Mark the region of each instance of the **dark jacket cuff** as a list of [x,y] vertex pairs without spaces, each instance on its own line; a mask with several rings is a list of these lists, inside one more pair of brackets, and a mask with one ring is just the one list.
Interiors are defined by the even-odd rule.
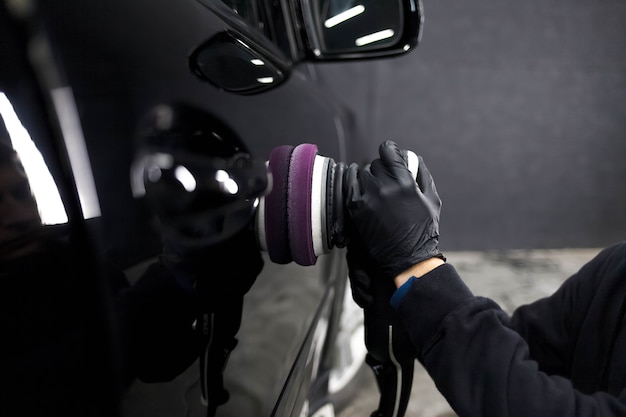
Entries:
[[409,331],[416,345],[420,350],[436,333],[445,317],[466,301],[473,298],[473,294],[461,279],[456,270],[451,264],[444,264],[431,271],[420,278],[411,279],[408,288],[398,289],[400,300],[393,300]]

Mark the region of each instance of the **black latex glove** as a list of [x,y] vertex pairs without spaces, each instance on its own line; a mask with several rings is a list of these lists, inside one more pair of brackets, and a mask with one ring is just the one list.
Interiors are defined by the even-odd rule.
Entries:
[[345,173],[346,206],[352,225],[356,234],[354,238],[360,240],[384,276],[391,278],[422,261],[434,257],[443,257],[438,247],[439,225],[441,202],[432,177],[422,158],[418,157],[419,163],[417,179],[413,177],[407,166],[407,162],[403,153],[393,141],[384,141],[379,148],[380,157],[367,166],[360,168],[355,164],[350,165]]

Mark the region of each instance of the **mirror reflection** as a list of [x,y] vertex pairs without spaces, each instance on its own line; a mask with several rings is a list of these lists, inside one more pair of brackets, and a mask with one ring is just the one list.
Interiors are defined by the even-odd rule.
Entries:
[[400,0],[387,1],[371,0],[317,0],[315,5],[318,9],[320,41],[322,50],[327,53],[342,53],[381,49],[395,44],[400,37],[403,29],[402,24],[403,20],[402,5]]
[[196,49],[190,58],[190,66],[196,75],[218,87],[227,91],[242,94],[251,94],[261,92],[279,85],[285,80],[286,74],[268,60],[268,58],[255,51],[249,42],[241,39],[231,32],[223,32],[216,35],[207,42]]

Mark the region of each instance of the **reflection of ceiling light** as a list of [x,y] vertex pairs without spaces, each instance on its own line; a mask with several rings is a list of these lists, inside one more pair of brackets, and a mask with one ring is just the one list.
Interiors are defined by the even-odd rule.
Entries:
[[378,41],[392,37],[394,35],[394,31],[391,29],[388,29],[381,31],[370,34],[356,39],[355,42],[356,46],[362,46]]
[[259,66],[263,66],[264,64],[264,62],[260,59],[251,59],[250,63],[251,62],[254,65]]
[[59,191],[43,157],[20,120],[8,98],[4,93],[0,91],[0,123],[4,120],[6,129],[10,136],[11,144],[18,154],[27,175],[32,192],[37,203],[42,224],[58,224],[67,223],[68,219]]
[[236,39],[236,41],[246,49],[250,49],[247,44],[240,40],[241,39]]
[[87,149],[81,126],[79,114],[74,100],[73,93],[70,87],[61,87],[51,90],[54,107],[57,115],[73,173],[83,214],[85,219],[101,216],[101,213],[95,183],[90,163]]
[[196,188],[196,181],[193,175],[186,167],[182,166],[177,166],[174,173],[175,177],[183,186],[187,192],[193,192]]
[[335,26],[360,14],[365,11],[365,7],[362,5],[357,5],[326,20],[324,24],[326,28],[330,28]]
[[227,172],[223,170],[218,170],[216,173],[215,178],[220,184],[220,189],[223,191],[233,195],[238,192],[238,186],[235,180],[233,180]]
[[260,77],[262,78],[257,78],[257,80],[259,83],[266,84],[270,84],[274,82],[274,78],[272,77]]

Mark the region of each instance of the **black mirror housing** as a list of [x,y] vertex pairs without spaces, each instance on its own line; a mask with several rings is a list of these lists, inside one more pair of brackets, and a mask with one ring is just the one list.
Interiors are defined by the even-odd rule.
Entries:
[[360,59],[370,59],[405,54],[418,45],[421,38],[424,19],[422,0],[363,0],[359,1],[347,0],[300,0],[302,36],[306,37],[303,42],[307,47],[305,53],[306,58],[317,61]]
[[[421,38],[424,19],[422,0],[281,0],[272,4],[263,16],[252,17],[245,13],[239,14],[235,8],[235,0],[197,0],[204,6],[208,8],[227,23],[230,28],[216,35],[193,50],[189,57],[190,70],[197,76],[223,90],[242,95],[257,94],[279,86],[289,78],[293,64],[303,61],[313,62],[384,58],[405,54],[417,46]],[[260,26],[267,31],[259,31]]]

